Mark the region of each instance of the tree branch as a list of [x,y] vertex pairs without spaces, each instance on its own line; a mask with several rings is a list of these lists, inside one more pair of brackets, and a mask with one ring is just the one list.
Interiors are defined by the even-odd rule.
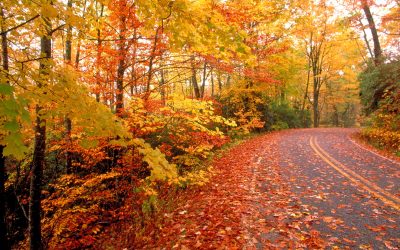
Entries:
[[0,35],[7,34],[9,32],[19,28],[34,20],[40,16],[38,13],[37,15],[20,24],[11,28],[10,28],[7,30],[1,32]]

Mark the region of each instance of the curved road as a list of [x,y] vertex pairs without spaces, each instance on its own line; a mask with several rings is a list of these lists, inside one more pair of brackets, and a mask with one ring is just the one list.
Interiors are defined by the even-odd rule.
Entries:
[[282,175],[290,185],[291,191],[296,195],[312,216],[320,218],[317,222],[313,224],[312,228],[320,232],[321,237],[330,242],[330,248],[347,249],[400,249],[400,163],[380,156],[356,144],[349,136],[357,131],[353,129],[305,129],[301,130],[291,130],[284,132],[280,135],[278,145],[280,154],[279,161]]

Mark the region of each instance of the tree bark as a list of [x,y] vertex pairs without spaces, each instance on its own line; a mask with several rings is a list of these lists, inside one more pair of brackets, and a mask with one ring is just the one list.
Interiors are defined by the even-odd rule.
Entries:
[[[102,44],[101,33],[100,29],[98,27],[97,32],[97,41],[96,68],[96,92],[95,90],[96,100],[98,102],[100,102],[100,84],[101,86],[100,77],[100,66]],[[99,22],[99,19],[103,16],[104,6],[102,3],[100,9],[100,14],[97,19],[97,22]],[[97,2],[96,5],[97,7]]]
[[193,86],[195,98],[198,99],[202,98],[201,97],[200,89],[197,80],[197,75],[196,77],[197,72],[196,71],[195,58],[193,55],[191,58],[191,68],[192,74],[191,78]]
[[382,59],[382,50],[380,44],[378,35],[375,23],[369,6],[367,2],[367,0],[361,0],[363,10],[366,16],[369,26],[372,35],[374,47],[374,61],[376,65],[380,64],[380,63]]
[[5,186],[6,176],[5,161],[5,157],[3,156],[3,152],[4,146],[0,144],[0,245],[6,250],[10,249],[9,242],[7,236],[6,212],[6,203]]
[[319,97],[319,93],[316,91],[314,91],[313,96],[313,117],[314,121],[313,122],[314,128],[318,128],[319,126],[319,111],[318,107]]
[[[161,77],[159,85],[160,90],[158,91],[160,91],[161,101],[162,105],[165,106],[166,104],[166,95],[165,84],[165,80],[164,69],[161,69],[160,72],[160,77]],[[161,66],[162,68],[162,65]]]
[[[5,158],[3,154],[3,151],[5,147],[4,145],[0,145],[0,245],[6,250],[10,249],[10,247],[7,235],[6,211],[6,200],[5,187],[6,175]],[[6,30],[2,25],[1,29],[2,33],[1,35],[2,41],[2,63],[3,73],[6,74],[6,84],[9,84],[8,77],[9,71],[8,54],[7,33],[2,31]],[[4,18],[4,13],[2,8],[0,8],[0,13],[2,18]]]
[[214,93],[215,90],[214,81],[213,69],[212,67],[210,71],[211,77],[211,96],[213,99],[215,94]]
[[[308,97],[308,92],[310,83],[311,65],[311,61],[310,56],[306,56],[308,57],[307,74],[307,78],[306,87],[302,103],[301,110],[301,119],[304,127],[306,126],[305,113],[305,109],[306,101]],[[312,39],[313,33],[311,31],[310,38],[310,42]]]
[[[41,235],[41,190],[43,170],[45,158],[46,138],[46,120],[42,118],[42,114],[41,113],[43,109],[40,103],[36,107],[35,141],[34,146],[30,184],[29,216],[30,249],[33,250],[43,249]],[[48,62],[51,58],[51,24],[49,19],[43,17],[47,34],[41,37],[41,54],[43,58],[40,63],[39,69],[41,78],[38,83],[38,88],[44,88],[43,84],[49,74],[49,66]]]
[[[118,60],[117,76],[116,83],[117,87],[116,94],[116,112],[117,116],[121,117],[123,116],[124,102],[124,88],[123,84],[124,80],[124,76],[126,68],[125,64],[126,56],[126,50],[125,41],[126,23],[125,25],[126,19],[126,15],[122,14],[119,19],[119,34],[118,55],[119,59]],[[120,8],[126,8],[126,2],[124,2],[124,4],[120,6],[122,7]]]
[[[65,47],[65,60],[67,64],[71,64],[72,60],[72,26],[68,25],[66,38]],[[66,115],[64,123],[65,129],[65,137],[67,144],[68,148],[70,147],[71,143],[71,136],[72,124],[71,119],[67,116]],[[71,152],[67,149],[65,153],[65,157],[66,165],[65,164],[67,174],[71,174],[72,172],[72,156]],[[72,10],[72,0],[68,0],[67,7],[70,10]]]
[[206,73],[207,68],[207,64],[205,61],[203,71],[202,81],[201,90],[201,98],[204,98],[205,86],[207,75],[206,76],[207,71]]

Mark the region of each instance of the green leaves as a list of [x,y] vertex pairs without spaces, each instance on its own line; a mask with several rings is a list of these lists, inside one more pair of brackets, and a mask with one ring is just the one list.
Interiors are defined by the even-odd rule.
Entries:
[[0,144],[5,145],[4,154],[6,156],[12,156],[18,159],[22,159],[27,151],[28,149],[23,142],[23,137],[21,133],[21,123],[25,122],[29,122],[29,113],[25,109],[25,100],[20,97],[14,97],[13,87],[7,84],[0,84],[0,94],[1,99],[0,106]]
[[11,95],[13,92],[14,88],[8,84],[0,84],[0,94],[7,95]]

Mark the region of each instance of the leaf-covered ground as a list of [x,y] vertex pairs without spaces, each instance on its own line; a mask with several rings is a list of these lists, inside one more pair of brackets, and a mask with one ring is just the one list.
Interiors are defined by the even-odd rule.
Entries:
[[261,247],[277,248],[290,247],[321,247],[325,244],[320,238],[318,232],[308,227],[316,219],[308,213],[307,208],[300,204],[298,199],[290,190],[288,181],[283,179],[280,172],[277,144],[279,140],[279,133],[274,133],[251,139],[231,149],[214,162],[214,175],[209,184],[201,188],[190,190],[179,200],[184,201],[174,212],[164,214],[165,220],[158,231],[154,241],[150,245],[142,246],[146,248],[159,247],[185,249],[237,249]]
[[[148,237],[136,242],[134,248],[187,249],[369,249],[399,249],[400,241],[399,221],[399,163],[379,156],[364,149],[349,139],[356,130],[338,129],[306,129],[288,131],[268,134],[251,139],[231,149],[213,162],[214,174],[209,183],[201,188],[188,189],[177,198],[178,206],[172,211],[164,213],[154,229],[148,233]],[[311,137],[326,154],[338,161],[331,160],[338,169],[330,165],[313,150]],[[364,178],[373,186],[367,186],[340,168],[344,168]]]

